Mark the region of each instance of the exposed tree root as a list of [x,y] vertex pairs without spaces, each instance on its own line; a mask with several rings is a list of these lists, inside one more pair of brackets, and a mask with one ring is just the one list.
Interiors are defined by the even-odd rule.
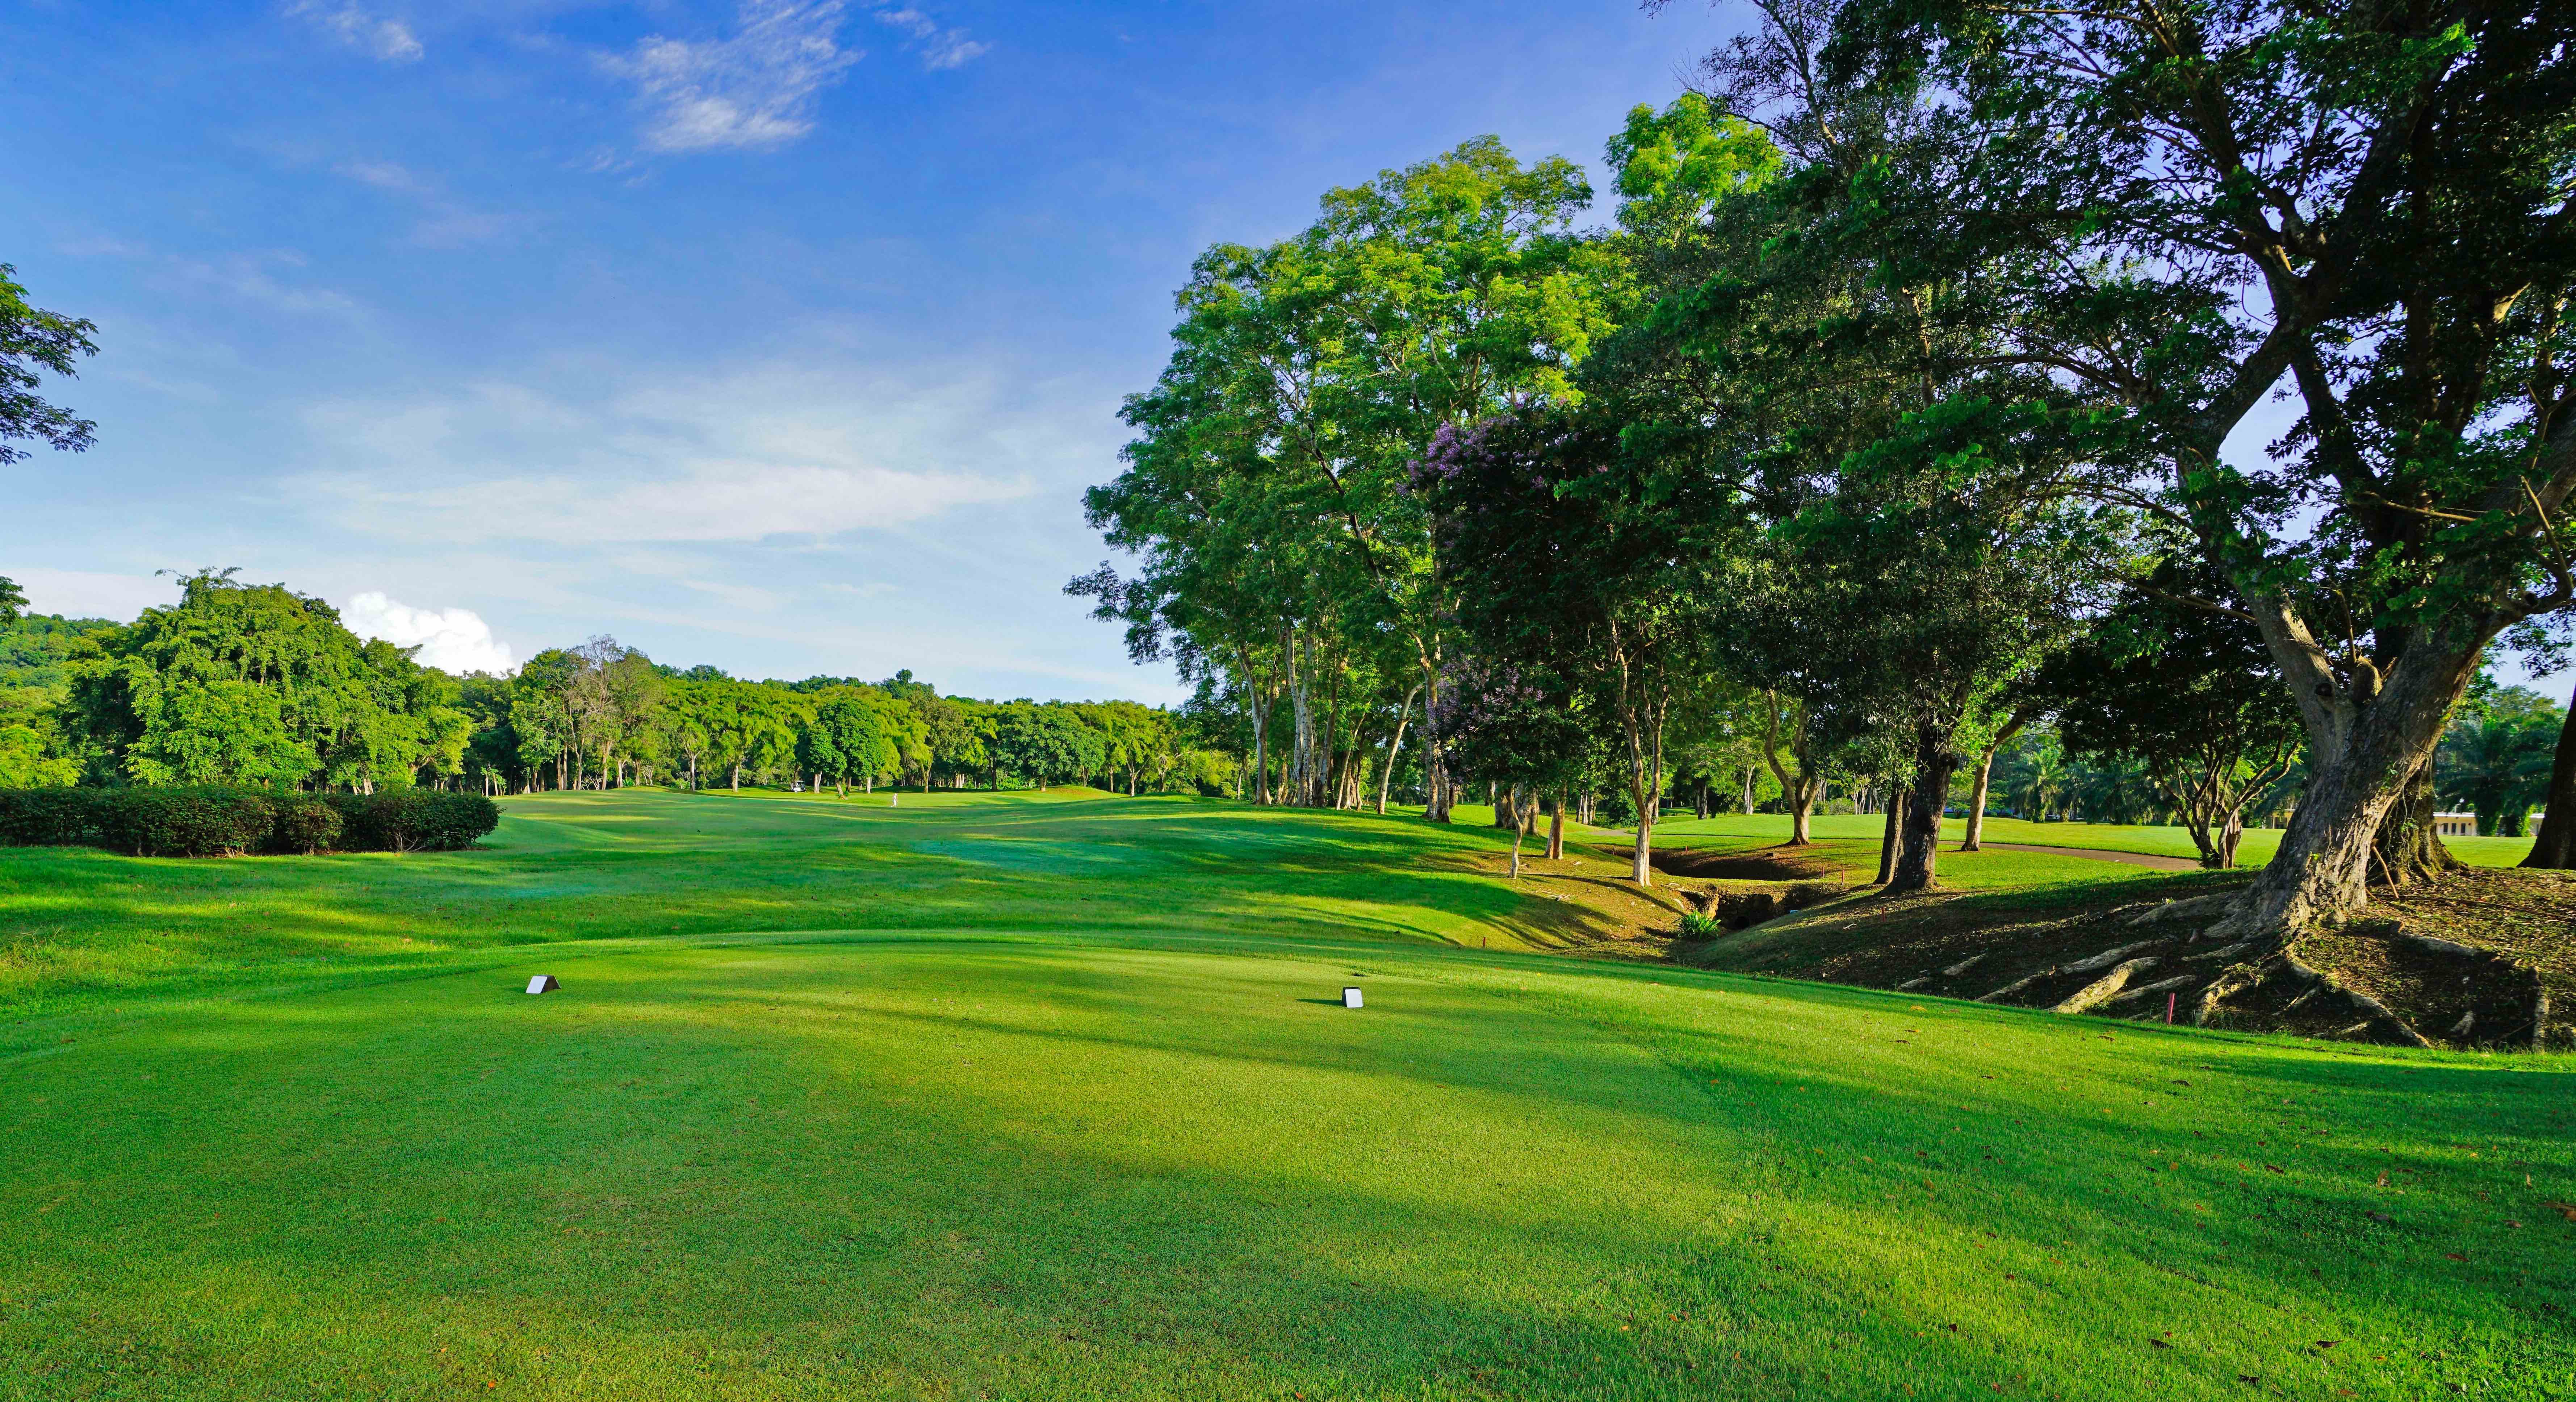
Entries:
[[1959,977],[1986,959],[1988,955],[1983,952],[1941,969],[1940,976],[1947,978]]
[[2060,966],[2056,972],[2063,974],[2084,973],[2108,967],[2141,950],[2162,942],[2161,940],[2147,940],[2114,947],[2079,961]]
[[2238,899],[2238,892],[2224,892],[2218,894],[2186,899],[2165,901],[2126,921],[2128,925],[2139,926],[2192,918],[2200,915],[2219,912]]
[[1896,991],[1913,991],[1931,983],[1933,980],[1932,976],[1927,975],[1896,985]]
[[[2325,997],[2338,998],[2356,1011],[2368,1014],[2371,1020],[2334,1032],[2336,1038],[2349,1038],[2358,1029],[2382,1026],[2399,1042],[2429,1049],[2437,1045],[2383,1002],[2304,962],[2292,946],[2286,943],[2268,955],[2227,968],[2205,989],[2194,1010],[2193,1025],[2206,1026],[2228,999],[2253,991],[2277,977],[2288,977],[2309,987],[2278,1011],[2284,1016]],[[2396,935],[2395,922],[2386,922],[2387,931],[2371,930],[2371,934]],[[2474,1020],[2463,1019],[2464,1028]]]
[[2199,975],[2187,974],[2125,990],[2108,1000],[2107,1006],[2116,1006],[2136,1001],[2160,993],[2176,992],[2199,981]]
[[2012,983],[1979,997],[1973,1001],[1984,1003],[1997,1002],[2059,973],[2059,969],[2054,966],[2026,976]]
[[2107,1001],[2122,991],[2134,975],[2157,966],[2158,960],[2152,956],[2132,959],[2118,965],[2107,974],[2055,1005],[2051,1011],[2063,1015],[2081,1014]]

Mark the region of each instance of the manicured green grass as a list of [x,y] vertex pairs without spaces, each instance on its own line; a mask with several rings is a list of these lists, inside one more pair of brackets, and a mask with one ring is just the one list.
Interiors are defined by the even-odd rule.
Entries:
[[[2133,826],[2063,822],[2039,823],[1991,815],[1985,822],[1984,837],[1988,841],[2123,852],[2196,859],[2198,854],[2187,831],[2179,827]],[[1711,840],[1741,840],[1749,847],[1787,840],[1789,817],[1775,814],[1722,814],[1709,819],[1667,818],[1657,827],[1657,840],[1677,846],[1714,845]],[[2532,838],[2444,838],[2445,845],[2465,863],[2476,866],[2511,867],[2530,853]],[[1821,815],[1810,820],[1814,837],[1868,843],[1873,864],[1883,818],[1877,815]],[[2239,865],[2258,866],[2272,858],[2281,834],[2277,829],[2250,829],[2245,833],[2238,852]],[[1951,817],[1944,822],[1945,837],[1955,843],[1965,820]]]
[[[1535,927],[1504,883],[1439,864],[1492,849],[1490,832],[1209,804],[968,798],[902,806],[634,794],[517,801],[492,850],[435,858],[185,864],[0,852],[0,916],[14,941],[35,911],[60,959],[96,947],[109,988],[27,977],[0,1073],[1,1398],[1208,1398],[2569,1397],[2576,1372],[2576,1227],[2547,1204],[2576,1201],[2576,1087],[2566,1061],[2331,1049],[1639,965],[1460,949],[1437,941]],[[199,977],[133,952],[167,938],[214,951],[229,928],[243,941],[228,970]],[[565,981],[543,999],[516,991],[534,971]]]

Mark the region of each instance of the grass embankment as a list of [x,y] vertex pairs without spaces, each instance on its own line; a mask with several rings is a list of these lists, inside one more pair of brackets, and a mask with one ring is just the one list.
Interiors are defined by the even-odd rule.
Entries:
[[[1494,881],[1492,833],[1178,803],[987,801],[902,807],[638,794],[515,802],[493,850],[438,858],[176,864],[59,853],[0,853],[10,946],[41,924],[54,981],[13,961],[23,1001],[0,1093],[0,1397],[1746,1397],[2566,1397],[2576,1370],[2576,1220],[2576,1098],[2565,1060],[2308,1048],[1751,978],[1456,947],[1554,931],[1574,913]],[[192,981],[157,944],[220,948],[229,929],[242,944],[225,970]],[[533,971],[565,980],[544,999],[516,991]],[[1334,1006],[1344,982],[1367,988],[1366,1010]],[[803,933],[723,934],[727,918]]]

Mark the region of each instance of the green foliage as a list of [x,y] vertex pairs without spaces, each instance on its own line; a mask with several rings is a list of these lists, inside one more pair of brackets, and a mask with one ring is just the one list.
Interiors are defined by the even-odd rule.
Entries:
[[499,825],[499,806],[481,794],[414,790],[385,791],[373,794],[336,793],[325,796],[340,818],[345,850],[402,852],[459,850],[471,846]]
[[2477,814],[2480,835],[2522,837],[2530,809],[2546,801],[2555,753],[2565,717],[2557,703],[2523,687],[2499,687],[2483,676],[2450,724],[2435,758],[2435,788],[2440,802]]
[[2245,809],[2289,773],[2307,735],[2296,705],[2278,679],[2258,629],[2240,616],[2175,600],[2225,593],[2221,582],[2168,563],[2126,595],[2083,639],[2043,665],[2028,691],[2056,713],[2059,740],[2078,754],[2136,767],[2199,839],[2203,861],[2216,868],[2235,865],[2236,835]]
[[0,262],[0,468],[21,460],[29,455],[13,441],[37,440],[59,451],[81,451],[92,445],[95,426],[38,396],[44,373],[69,378],[76,373],[76,360],[97,353],[94,323],[35,308],[26,299],[26,289],[14,280],[15,267]]
[[1043,706],[1023,701],[1001,706],[989,752],[1001,770],[1045,784],[1076,779],[1101,772],[1108,750],[1107,737],[1085,725],[1071,708],[1058,705]]
[[466,715],[449,704],[454,683],[391,645],[358,641],[327,603],[276,585],[248,586],[209,570],[183,579],[179,604],[146,610],[134,624],[89,635],[74,646],[67,720],[95,780],[158,785],[409,787],[420,777],[457,774],[468,735]]
[[1702,940],[1715,938],[1725,933],[1725,927],[1715,916],[1696,910],[1688,910],[1680,916],[1677,928],[1681,939]]

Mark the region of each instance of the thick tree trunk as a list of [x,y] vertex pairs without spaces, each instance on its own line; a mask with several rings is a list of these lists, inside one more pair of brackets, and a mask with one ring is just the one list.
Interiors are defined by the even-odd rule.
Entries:
[[2383,818],[2374,839],[2371,878],[2378,884],[2400,887],[2436,879],[2461,866],[2440,842],[2435,815],[2437,808],[2431,761],[2427,761],[2409,778],[2400,796]]
[[2242,906],[2213,933],[2273,939],[2359,911],[2366,905],[2376,838],[2385,816],[2404,800],[2419,770],[2427,769],[2448,713],[2473,674],[2484,638],[2475,646],[2442,649],[2432,640],[2418,642],[2389,675],[2383,688],[2360,704],[2349,722],[2349,738],[2312,772],[2274,858],[2257,877]]
[[1561,789],[1551,805],[1550,828],[1546,851],[1546,861],[1562,861],[1564,852],[1563,841],[1566,797]]
[[1898,789],[1896,807],[1901,809],[1896,862],[1889,885],[1891,891],[1931,890],[1937,887],[1938,838],[1951,782],[1959,761],[1945,734],[1936,736],[1927,732],[1917,745],[1917,777],[1910,793]]
[[1520,825],[1514,824],[1514,841],[1511,854],[1510,876],[1514,879],[1520,878],[1522,867],[1521,854],[1525,831]]
[[2542,821],[2532,851],[2521,865],[2530,868],[2563,870],[2576,869],[2576,698],[2571,699],[2568,721],[2563,724],[2558,743]]

